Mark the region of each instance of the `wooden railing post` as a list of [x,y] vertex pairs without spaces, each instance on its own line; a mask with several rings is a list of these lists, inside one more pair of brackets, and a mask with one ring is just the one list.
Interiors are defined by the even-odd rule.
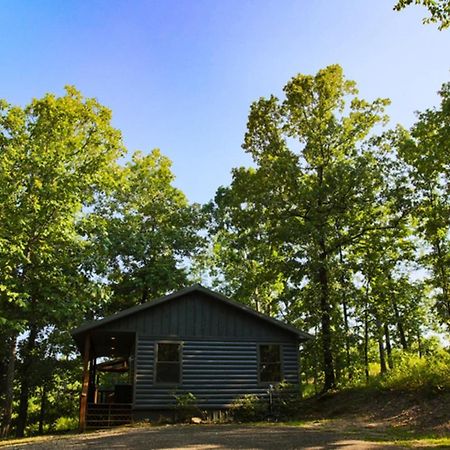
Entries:
[[83,370],[82,387],[80,403],[79,426],[79,431],[83,433],[86,429],[86,422],[88,399],[88,395],[90,372],[89,368],[90,354],[90,348],[91,344],[90,339],[90,335],[91,334],[87,333],[85,339],[84,351],[83,360]]

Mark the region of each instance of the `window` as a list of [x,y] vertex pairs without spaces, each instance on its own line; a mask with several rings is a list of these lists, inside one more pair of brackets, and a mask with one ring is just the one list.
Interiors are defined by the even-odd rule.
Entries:
[[156,361],[155,370],[155,383],[162,383],[175,384],[180,382],[181,369],[180,365],[181,343],[157,343]]
[[259,345],[259,381],[263,383],[276,382],[280,382],[282,378],[281,373],[281,346],[277,344],[270,344],[266,345]]

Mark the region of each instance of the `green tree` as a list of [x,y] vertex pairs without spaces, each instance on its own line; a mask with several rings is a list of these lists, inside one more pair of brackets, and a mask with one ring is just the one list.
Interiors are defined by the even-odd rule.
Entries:
[[306,316],[319,316],[321,335],[325,391],[335,385],[333,350],[333,319],[336,315],[336,296],[333,290],[333,272],[330,268],[337,262],[339,250],[355,242],[371,230],[395,228],[404,215],[387,214],[395,201],[386,195],[382,171],[383,163],[370,149],[367,139],[374,126],[386,120],[383,111],[388,100],[378,99],[371,103],[358,98],[355,83],[344,78],[341,67],[334,65],[321,70],[315,76],[299,75],[291,79],[284,88],[286,99],[280,102],[276,97],[263,98],[252,104],[243,148],[253,157],[255,168],[234,170],[231,187],[218,191],[216,199],[220,220],[217,227],[227,234],[228,244],[238,254],[242,249],[242,236],[247,235],[256,242],[253,249],[270,248],[272,252],[268,262],[278,260],[281,277],[271,276],[271,281],[282,279],[287,293],[308,284],[313,297],[308,300]]
[[210,274],[216,287],[221,289],[225,294],[239,298],[241,302],[248,304],[258,311],[271,315],[276,315],[280,312],[279,297],[283,290],[287,279],[282,269],[286,262],[286,257],[279,249],[279,241],[274,238],[266,222],[257,220],[260,212],[258,206],[247,201],[246,192],[251,191],[255,194],[263,196],[266,188],[265,180],[260,178],[260,173],[250,170],[246,172],[239,172],[242,176],[235,176],[232,190],[222,188],[218,190],[213,208],[213,221],[209,230],[214,236],[212,250],[212,258],[206,260],[205,266],[210,269]]
[[[359,311],[358,320],[368,327],[368,333],[364,339],[368,339],[372,336],[377,344],[381,374],[385,373],[393,365],[392,350],[394,346],[408,350],[410,342],[418,337],[420,325],[426,323],[423,311],[424,296],[420,289],[421,283],[411,281],[410,277],[413,272],[414,259],[416,249],[413,244],[411,235],[412,227],[407,222],[395,229],[386,230],[381,233],[374,232],[367,235],[352,252],[352,257],[356,258],[363,281],[365,293],[358,307]],[[369,355],[365,354],[364,359],[367,365]],[[366,349],[371,346],[367,342]],[[365,367],[367,374],[369,367]]]
[[439,108],[433,108],[418,114],[418,120],[409,132],[403,129],[398,129],[398,148],[400,156],[408,166],[410,178],[414,188],[415,208],[415,224],[418,234],[425,242],[425,253],[422,261],[425,267],[432,271],[431,285],[434,290],[437,311],[443,323],[450,324],[450,82],[443,85],[439,92],[441,99],[441,104]]
[[[19,331],[26,336],[20,348],[21,368],[17,435],[23,435],[27,420],[28,403],[35,349],[39,333],[48,326],[67,324],[90,305],[85,301],[92,301],[92,281],[80,269],[81,256],[87,249],[88,244],[78,233],[77,224],[85,208],[91,205],[99,191],[112,183],[111,168],[122,150],[120,133],[111,126],[111,112],[93,99],[85,99],[74,87],[68,87],[64,96],[59,97],[49,94],[40,99],[36,99],[24,108],[11,106],[4,102],[0,104],[0,287],[2,323],[10,329],[11,351],[9,357],[9,373],[14,374],[16,342]],[[10,405],[5,405],[4,433],[8,432],[11,410]],[[12,385],[8,385],[6,399],[11,400]]]
[[158,150],[153,150],[147,157],[138,151],[132,156],[132,160],[116,174],[120,180],[115,190],[103,198],[99,198],[94,213],[87,218],[84,228],[90,240],[96,243],[93,270],[108,280],[112,293],[112,300],[107,306],[107,312],[113,312],[137,304],[142,303],[184,286],[188,283],[188,276],[190,259],[196,255],[204,239],[198,234],[203,222],[200,206],[195,204],[190,205],[182,191],[172,185],[174,179],[170,160]]

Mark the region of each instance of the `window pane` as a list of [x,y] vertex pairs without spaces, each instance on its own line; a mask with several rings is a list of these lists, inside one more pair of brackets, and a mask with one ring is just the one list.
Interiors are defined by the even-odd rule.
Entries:
[[277,382],[281,381],[281,346],[278,344],[259,345],[259,378],[260,382]]
[[176,343],[158,343],[158,350],[157,355],[158,361],[175,362],[179,362],[179,349],[180,345]]
[[280,362],[280,345],[279,345],[273,344],[275,345],[260,345],[260,359],[261,363],[271,363]]
[[269,364],[261,364],[260,375],[260,381],[263,382],[277,382],[281,381],[281,364],[279,363],[271,363]]
[[156,382],[169,383],[178,383],[180,380],[180,364],[171,362],[158,362],[156,365]]

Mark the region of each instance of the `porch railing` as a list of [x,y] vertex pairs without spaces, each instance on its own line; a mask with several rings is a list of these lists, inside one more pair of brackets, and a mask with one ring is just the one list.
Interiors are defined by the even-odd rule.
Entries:
[[89,429],[108,428],[132,423],[132,404],[106,403],[89,403],[87,407],[86,428]]

